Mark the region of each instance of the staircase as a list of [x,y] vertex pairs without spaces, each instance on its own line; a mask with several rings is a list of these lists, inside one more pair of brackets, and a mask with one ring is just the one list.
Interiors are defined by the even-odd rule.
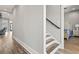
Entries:
[[51,34],[47,33],[46,36],[46,53],[49,54],[53,54],[58,50],[59,46],[59,42],[56,41],[56,40]]

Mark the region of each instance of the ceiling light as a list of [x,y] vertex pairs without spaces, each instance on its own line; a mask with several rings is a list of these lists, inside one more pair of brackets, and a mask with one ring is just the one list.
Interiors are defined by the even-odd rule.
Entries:
[[7,9],[3,9],[6,11],[7,11]]
[[72,10],[76,10],[76,8],[72,8]]
[[68,8],[63,8],[66,9]]

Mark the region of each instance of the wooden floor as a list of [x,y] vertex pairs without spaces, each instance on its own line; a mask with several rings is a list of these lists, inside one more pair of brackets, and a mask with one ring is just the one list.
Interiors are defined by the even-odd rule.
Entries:
[[65,40],[64,43],[64,48],[68,50],[73,52],[74,53],[79,53],[79,37],[72,37],[68,40]]
[[6,33],[4,36],[0,36],[0,54],[27,54],[24,50],[24,48],[19,45],[13,38],[12,40],[12,32],[8,32],[10,33]]
[[[24,49],[21,45],[17,43],[14,39],[12,39],[12,32],[6,33],[4,36],[0,36],[0,54],[28,54],[28,51],[26,52]],[[63,54],[79,54],[79,37],[72,37],[71,39],[67,40],[64,41],[64,49],[59,49],[60,52],[59,53],[63,53]],[[58,52],[57,52],[58,53]]]
[[68,40],[65,39],[64,42],[64,49],[58,49],[58,51],[54,54],[79,54],[79,37],[72,37]]

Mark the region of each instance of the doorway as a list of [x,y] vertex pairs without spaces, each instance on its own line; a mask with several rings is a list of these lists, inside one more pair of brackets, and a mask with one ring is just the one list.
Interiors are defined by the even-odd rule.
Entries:
[[77,5],[69,5],[71,6],[64,7],[64,49],[71,52],[72,53],[79,53],[79,6]]

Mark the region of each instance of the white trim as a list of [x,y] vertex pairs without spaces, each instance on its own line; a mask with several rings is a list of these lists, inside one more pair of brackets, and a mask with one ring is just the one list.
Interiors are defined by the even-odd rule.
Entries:
[[50,33],[46,33],[46,35],[52,35]]
[[61,20],[61,36],[60,47],[62,49],[64,49],[64,6],[61,6],[61,16],[60,14]]
[[44,43],[43,47],[44,51],[44,54],[46,54],[46,5],[44,5],[43,8],[43,15],[44,13],[43,17],[44,15],[43,20],[44,28],[43,26],[44,30],[43,33],[44,37],[43,35],[44,39]]
[[46,38],[46,40],[53,39],[55,40],[56,38],[52,36],[50,36]]
[[49,43],[45,46],[48,47],[52,44],[56,43],[59,44],[57,41],[53,41]]
[[16,37],[14,36],[12,37],[22,46],[31,54],[39,54],[39,53],[27,45]]

